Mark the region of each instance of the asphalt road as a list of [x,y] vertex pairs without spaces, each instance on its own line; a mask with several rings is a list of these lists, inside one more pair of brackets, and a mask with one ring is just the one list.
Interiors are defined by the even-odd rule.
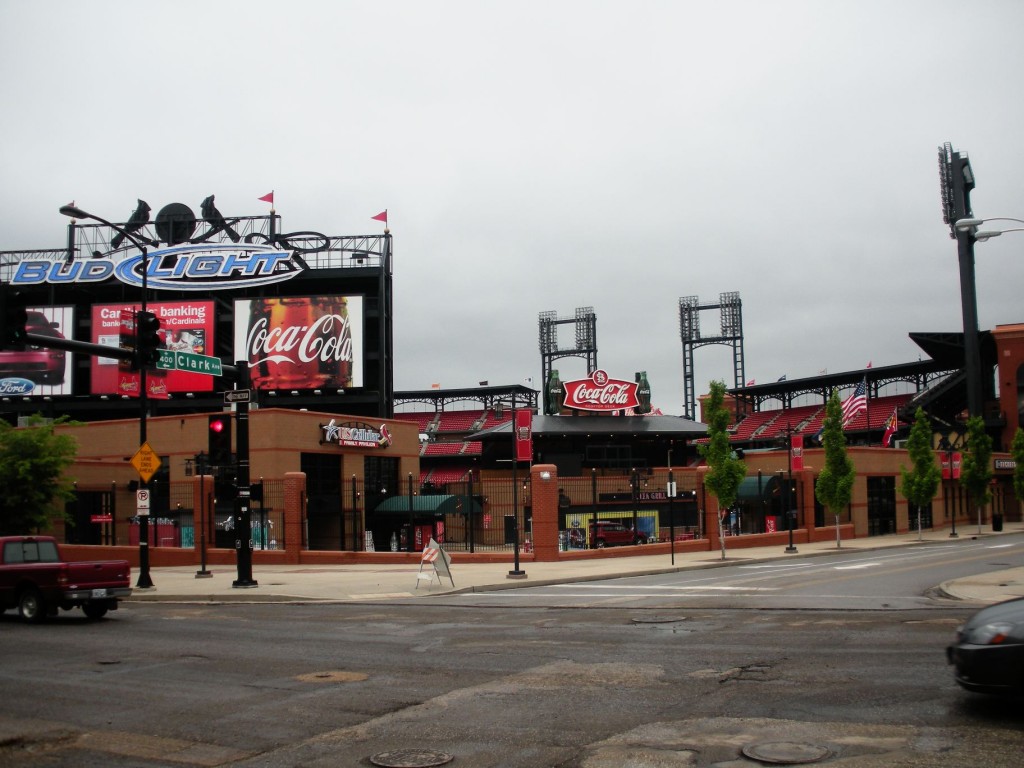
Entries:
[[[576,588],[573,606],[533,605],[504,591],[495,608],[451,603],[452,598],[359,605],[194,605],[131,603],[97,624],[74,612],[41,626],[24,625],[10,613],[0,617],[0,765],[176,768],[195,766],[370,766],[375,755],[409,758],[400,765],[422,765],[427,756],[449,756],[455,767],[594,768],[633,766],[755,766],[743,751],[783,747],[825,755],[820,762],[859,766],[1018,766],[1024,750],[1024,709],[1019,701],[992,700],[963,692],[953,682],[943,649],[972,608],[922,595],[921,583],[993,562],[1020,562],[1019,543],[1001,550],[965,546],[917,559],[902,551],[894,560],[854,553],[807,559],[814,571],[749,569],[741,562],[714,569],[716,581],[670,583],[702,590],[664,590],[664,576],[613,581],[602,594],[572,586],[550,589],[559,601]],[[768,591],[788,593],[792,602],[832,600],[834,605],[812,609],[758,602]],[[884,584],[886,600],[914,600],[914,605],[873,608],[856,603]],[[743,595],[707,588],[711,584],[746,589]],[[727,605],[736,598],[755,601],[754,609]],[[671,576],[707,580],[709,571]]]
[[1024,535],[1015,534],[993,539],[963,539],[899,549],[864,552],[854,548],[840,549],[831,554],[764,562],[743,560],[742,555],[730,555],[724,563],[712,557],[708,563],[718,567],[653,575],[478,593],[466,593],[434,599],[449,605],[564,607],[612,607],[617,605],[656,608],[720,607],[757,609],[862,610],[932,608],[942,604],[934,588],[944,581],[1024,565]]

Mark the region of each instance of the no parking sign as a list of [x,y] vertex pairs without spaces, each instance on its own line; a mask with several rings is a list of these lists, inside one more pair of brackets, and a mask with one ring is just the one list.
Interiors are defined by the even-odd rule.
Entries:
[[136,504],[137,514],[140,516],[148,516],[150,513],[150,506],[151,496],[148,488],[139,488],[136,492]]

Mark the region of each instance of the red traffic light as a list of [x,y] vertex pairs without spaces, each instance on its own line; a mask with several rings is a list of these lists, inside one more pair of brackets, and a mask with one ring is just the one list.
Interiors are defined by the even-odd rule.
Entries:
[[220,419],[214,419],[209,422],[209,429],[213,432],[220,433],[224,430],[225,426],[224,421]]

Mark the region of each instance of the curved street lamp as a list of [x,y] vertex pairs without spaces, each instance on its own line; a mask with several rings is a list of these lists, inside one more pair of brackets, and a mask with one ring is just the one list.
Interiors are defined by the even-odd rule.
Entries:
[[[140,251],[142,259],[142,275],[141,312],[147,312],[148,279],[148,252],[147,245],[126,229],[96,215],[85,211],[72,204],[60,206],[59,212],[63,215],[76,219],[89,219],[94,220],[111,228],[123,238],[128,240]],[[154,586],[150,576],[148,543],[149,535],[149,515],[141,515],[139,527],[139,575],[136,588],[148,589]],[[140,395],[139,442],[141,447],[147,443],[147,414],[148,408],[147,385],[147,374],[145,366],[140,366]],[[140,488],[145,488],[146,480],[140,477]]]
[[964,232],[968,232],[975,241],[982,242],[1005,233],[1024,231],[1024,227],[1013,227],[1000,230],[983,230],[979,231],[977,227],[985,223],[997,221],[1017,223],[1024,224],[1024,219],[1008,217],[992,217],[990,218],[967,218],[956,221],[955,228],[959,231]]

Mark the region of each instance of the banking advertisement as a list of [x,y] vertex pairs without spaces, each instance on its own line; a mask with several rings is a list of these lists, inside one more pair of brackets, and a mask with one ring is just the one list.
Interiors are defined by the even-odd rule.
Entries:
[[337,392],[363,386],[363,350],[364,332],[363,295],[346,296],[285,297],[236,300],[234,305],[235,359],[248,361],[252,388],[260,390],[317,390]]
[[[154,313],[160,321],[160,335],[165,349],[201,355],[213,355],[215,318],[213,301],[176,301],[172,302],[147,302],[147,310]],[[137,396],[139,392],[139,375],[117,358],[93,356],[91,360],[91,394]],[[96,305],[92,306],[91,343],[117,348],[125,342],[123,337],[132,335],[133,325],[129,322],[122,323],[122,311],[128,316],[141,308],[138,303]],[[214,376],[182,370],[149,370],[146,377],[149,396],[159,398],[174,393],[213,391]]]
[[[72,353],[62,350],[26,345],[23,350],[0,350],[0,395],[6,397],[67,395],[72,393]],[[74,306],[56,306],[52,307],[26,307],[27,320],[25,328],[27,333],[61,339],[73,339],[74,317]]]

